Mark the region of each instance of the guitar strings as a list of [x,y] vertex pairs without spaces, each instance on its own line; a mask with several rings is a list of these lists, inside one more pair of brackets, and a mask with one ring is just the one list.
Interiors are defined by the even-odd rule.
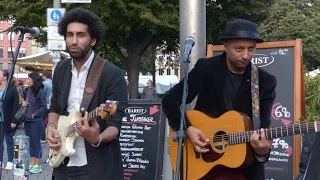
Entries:
[[[313,122],[308,124],[310,125],[310,127],[306,124],[300,124],[300,127],[295,125],[291,126],[283,127],[279,127],[264,129],[265,131],[266,136],[271,136],[271,139],[273,135],[287,134],[291,131],[291,132],[302,131],[306,130],[309,131],[315,131],[315,127]],[[244,131],[242,132],[236,132],[228,133],[221,135],[208,136],[209,138],[213,138],[213,140],[220,140],[224,139],[229,140],[229,138],[233,139],[237,139],[242,138],[240,139],[246,138],[252,135],[254,131]],[[256,129],[257,133],[260,133],[261,131]],[[285,130],[286,131],[281,131],[281,130]],[[275,132],[271,132],[274,131],[275,129]],[[317,128],[319,128],[318,126]]]

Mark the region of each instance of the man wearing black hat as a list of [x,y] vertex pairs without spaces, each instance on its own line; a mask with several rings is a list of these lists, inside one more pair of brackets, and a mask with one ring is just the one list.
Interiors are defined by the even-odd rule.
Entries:
[[[247,20],[239,19],[228,22],[226,27],[224,36],[218,39],[224,42],[224,54],[209,58],[200,58],[192,70],[188,73],[188,89],[187,104],[191,102],[198,95],[197,102],[195,106],[195,110],[218,117],[230,110],[235,110],[247,114],[252,120],[252,109],[251,84],[250,80],[251,76],[251,60],[255,52],[257,43],[264,41],[259,37],[256,24]],[[251,165],[244,169],[233,169],[225,168],[216,175],[207,174],[206,177],[210,177],[209,179],[219,180],[231,179],[264,180],[264,168],[263,164],[268,158],[271,147],[271,141],[266,140],[263,129],[260,134],[255,132],[250,139],[251,146],[255,153],[255,159]],[[260,110],[260,128],[268,128],[270,125],[270,117],[272,105],[276,95],[275,89],[276,85],[276,78],[262,69],[258,69],[259,80]],[[168,119],[170,127],[174,130],[179,130],[180,126],[180,106],[182,101],[183,87],[183,80],[165,94],[162,102],[163,110]],[[186,120],[186,130],[187,136],[193,144],[195,151],[199,153],[204,153],[210,151],[206,147],[209,142],[208,138],[200,130],[193,126],[187,118]],[[219,127],[212,127],[213,129]]]

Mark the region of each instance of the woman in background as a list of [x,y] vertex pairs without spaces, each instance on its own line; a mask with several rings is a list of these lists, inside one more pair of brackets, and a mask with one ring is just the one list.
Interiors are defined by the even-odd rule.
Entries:
[[25,133],[30,139],[30,151],[31,163],[29,167],[29,172],[34,174],[41,173],[42,170],[40,165],[41,145],[40,141],[43,127],[44,129],[44,118],[47,107],[46,102],[45,94],[43,89],[42,78],[37,72],[33,72],[28,75],[29,77],[27,83],[29,87],[29,91],[27,92],[25,100],[22,104],[22,106],[28,106],[26,115],[26,119],[24,125]]
[[[10,84],[9,84],[5,100],[3,101],[4,103],[2,107],[3,111],[1,112],[0,121],[2,125],[3,129],[2,134],[0,134],[0,142],[2,146],[0,157],[2,161],[3,159],[3,140],[5,136],[7,147],[7,149],[8,161],[5,170],[12,170],[13,168],[13,158],[14,148],[13,137],[15,134],[17,125],[17,121],[15,119],[15,114],[19,108],[19,95],[17,89],[14,85]],[[7,84],[8,84],[8,80],[9,72],[6,70],[1,70],[0,73],[0,97],[2,98],[3,93]],[[2,162],[0,162],[1,164],[0,168],[1,167],[3,167]]]

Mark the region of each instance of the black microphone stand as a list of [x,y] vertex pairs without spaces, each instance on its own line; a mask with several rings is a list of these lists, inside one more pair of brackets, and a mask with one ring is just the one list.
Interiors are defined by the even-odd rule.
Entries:
[[[0,99],[0,116],[2,116],[3,110],[3,104],[6,98],[8,88],[11,83],[11,82],[14,72],[16,62],[19,52],[21,44],[24,38],[25,32],[21,32],[21,33],[18,39],[18,45],[12,60],[12,64],[11,68],[10,73],[7,79],[7,83],[1,98]],[[2,174],[3,156],[3,145],[0,145],[0,152],[2,152],[2,156],[0,166],[0,180],[1,180]],[[0,137],[2,138],[0,142],[2,142],[3,144],[4,138],[4,134],[3,125],[3,121],[1,124],[0,134],[1,132]],[[4,119],[3,120],[4,122]]]
[[188,93],[188,81],[189,63],[190,63],[189,58],[190,53],[185,53],[184,56],[184,79],[184,83],[183,94],[182,103],[180,107],[181,116],[180,123],[180,128],[178,131],[174,132],[173,139],[175,141],[179,140],[178,141],[178,153],[177,159],[176,170],[174,180],[179,180],[179,174],[184,171],[181,168],[182,160],[181,162],[182,154],[182,144],[185,139],[185,131],[184,126],[185,128],[185,122],[186,100]]

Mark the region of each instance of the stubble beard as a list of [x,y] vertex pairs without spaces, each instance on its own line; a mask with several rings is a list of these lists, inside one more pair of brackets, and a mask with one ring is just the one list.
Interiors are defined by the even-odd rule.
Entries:
[[91,50],[92,50],[92,46],[90,44],[88,45],[83,49],[82,48],[80,52],[73,53],[69,51],[70,56],[75,60],[82,60],[83,58],[87,58],[86,57]]

